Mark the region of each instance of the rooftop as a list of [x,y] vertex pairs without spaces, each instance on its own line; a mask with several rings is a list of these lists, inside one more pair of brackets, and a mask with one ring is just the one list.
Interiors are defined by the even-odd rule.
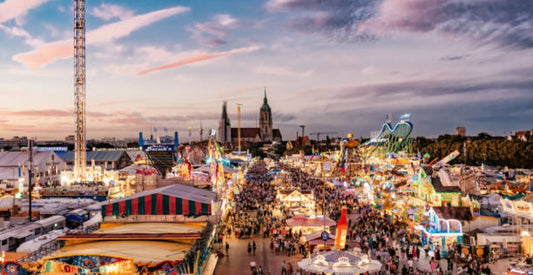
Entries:
[[186,199],[192,201],[209,204],[216,200],[216,193],[206,190],[184,185],[178,184],[167,186],[151,190],[143,191],[127,197],[119,199],[113,200],[108,203],[114,203],[122,201],[130,200],[136,198],[142,197],[153,194],[161,194]]

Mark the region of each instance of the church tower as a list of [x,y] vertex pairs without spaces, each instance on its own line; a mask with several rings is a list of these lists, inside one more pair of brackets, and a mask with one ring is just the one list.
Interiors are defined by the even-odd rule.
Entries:
[[265,87],[264,94],[263,104],[261,107],[260,111],[259,120],[260,134],[263,142],[272,142],[273,140],[273,135],[272,116],[270,106],[268,105],[266,93],[266,89]]
[[231,141],[231,129],[230,120],[227,113],[227,102],[225,101],[223,102],[222,115],[219,124],[217,137],[217,141],[221,143],[230,143]]

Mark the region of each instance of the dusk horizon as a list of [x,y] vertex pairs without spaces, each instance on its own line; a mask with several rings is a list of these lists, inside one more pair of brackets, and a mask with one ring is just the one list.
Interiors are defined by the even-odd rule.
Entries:
[[[499,136],[532,128],[533,84],[529,78],[533,72],[531,62],[533,55],[533,4],[528,2],[419,0],[347,1],[268,0],[264,1],[233,1],[228,6],[219,3],[203,4],[194,1],[135,3],[128,1],[88,1],[87,9],[87,138],[136,137],[139,131],[148,132],[154,128],[176,131],[186,137],[188,126],[193,128],[193,139],[198,140],[201,123],[206,137],[208,129],[217,129],[223,101],[228,101],[228,111],[233,127],[237,124],[237,104],[242,104],[242,127],[256,127],[265,86],[275,127],[280,128],[285,140],[294,138],[301,125],[306,125],[306,133],[335,131],[339,137],[353,132],[357,136],[369,137],[371,132],[379,130],[387,114],[391,113],[393,125],[404,113],[412,113],[413,136],[435,137],[441,134],[453,134],[457,125],[466,127],[468,136],[483,132]],[[0,56],[1,137],[28,136],[40,139],[60,139],[75,132],[74,121],[72,58],[72,4],[68,1],[54,0],[13,1],[0,1],[0,38],[3,50]]]

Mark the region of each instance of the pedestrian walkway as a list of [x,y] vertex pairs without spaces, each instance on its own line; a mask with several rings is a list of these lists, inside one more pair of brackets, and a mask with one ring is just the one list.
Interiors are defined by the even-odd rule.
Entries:
[[[270,238],[262,238],[262,235],[247,239],[242,239],[230,238],[228,242],[230,246],[229,252],[229,256],[224,256],[219,259],[214,275],[230,275],[251,274],[250,261],[255,260],[257,268],[261,266],[263,270],[263,274],[281,274],[281,268],[283,261],[290,262],[295,270],[297,267],[297,262],[303,259],[303,255],[297,255],[289,257],[281,254],[277,256],[274,250],[270,249]],[[253,241],[254,239],[257,245],[256,255],[252,256],[248,255],[248,243]]]

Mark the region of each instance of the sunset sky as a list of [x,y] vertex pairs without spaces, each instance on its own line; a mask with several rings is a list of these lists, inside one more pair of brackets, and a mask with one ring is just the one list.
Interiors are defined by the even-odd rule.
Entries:
[[[118,0],[111,1],[87,0],[87,75],[88,138],[113,137],[136,137],[139,131],[149,132],[151,128],[178,130],[184,138],[187,127],[193,126],[195,139],[201,122],[205,130],[217,127],[223,100],[227,101],[232,125],[236,127],[237,103],[243,104],[243,126],[256,126],[265,85],[273,113],[274,127],[281,128],[284,138],[293,138],[300,124],[305,124],[307,133],[319,131],[337,131],[340,137],[351,131],[357,136],[367,136],[379,128],[387,113],[392,113],[395,121],[404,113],[411,113],[415,135],[436,136],[443,133],[453,133],[456,126],[466,126],[469,136],[482,131],[498,135],[513,131],[533,128],[533,1],[487,0],[157,0],[144,1]],[[0,0],[0,138],[25,135],[45,139],[62,139],[74,131],[72,36],[72,0]]]

